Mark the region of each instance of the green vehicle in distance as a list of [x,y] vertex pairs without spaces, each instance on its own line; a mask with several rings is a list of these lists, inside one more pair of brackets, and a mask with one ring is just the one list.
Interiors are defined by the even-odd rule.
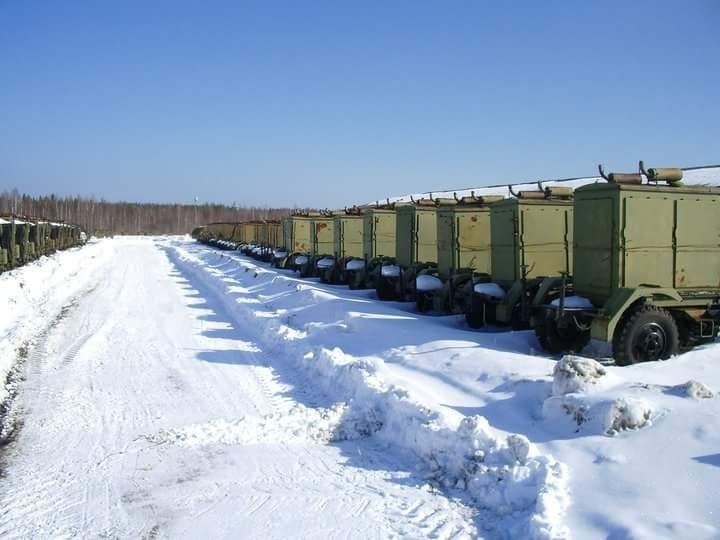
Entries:
[[455,199],[433,199],[431,194],[427,199],[423,198],[418,200],[411,199],[411,203],[396,204],[396,255],[394,264],[383,264],[375,281],[377,295],[380,300],[392,300],[415,301],[415,288],[417,275],[424,270],[436,268],[438,252],[437,243],[437,209],[442,205],[456,204]]
[[472,191],[470,196],[459,198],[455,195],[456,205],[444,205],[437,208],[437,266],[421,270],[416,279],[416,304],[418,311],[425,312],[431,310],[447,313],[466,313],[470,300],[473,280],[481,278],[489,279],[491,268],[491,241],[490,208],[492,204],[505,199],[501,195],[476,196]]
[[[328,211],[296,211],[291,215],[290,220],[283,225],[283,250],[276,251],[274,263],[277,267],[291,269],[299,273],[301,277],[317,277],[319,270],[317,264],[321,259],[332,259],[334,232],[333,213]],[[277,255],[284,255],[289,240],[289,253],[284,258]]]
[[335,224],[334,218],[335,214],[329,210],[324,210],[313,216],[311,222],[311,257],[307,272],[301,273],[301,277],[319,277],[325,269],[334,264]]
[[0,218],[0,271],[6,271],[12,269],[15,265],[15,229],[14,220],[10,217]]
[[353,271],[364,266],[363,251],[364,217],[362,208],[352,207],[334,216],[333,231],[333,257],[322,259],[317,262],[318,271],[322,281],[328,283],[350,285],[354,276]]
[[304,273],[308,271],[302,272],[310,262],[310,254],[312,243],[311,226],[311,222],[314,212],[295,210],[289,218],[283,221],[283,250],[276,251],[274,263],[276,267],[288,269]]
[[286,268],[289,263],[289,258],[292,252],[292,248],[293,242],[292,238],[293,230],[293,221],[292,216],[288,216],[281,219],[279,229],[279,237],[277,249],[273,251],[272,265],[276,268]]
[[382,204],[376,203],[374,207],[363,208],[362,261],[352,260],[346,266],[346,272],[348,279],[348,284],[351,289],[369,288],[375,289],[380,278],[383,266],[391,266],[396,265],[396,217],[395,204],[388,201]]
[[544,187],[539,184],[540,190],[511,192],[514,197],[490,204],[491,277],[479,276],[466,284],[466,321],[471,328],[481,328],[487,324],[508,325],[517,330],[529,328],[532,307],[543,304],[547,299],[559,293],[559,288],[570,272],[572,261],[572,240],[573,192],[571,187]]
[[600,173],[608,181],[577,188],[575,198],[573,291],[562,289],[560,297],[537,308],[533,318],[536,335],[544,348],[553,353],[580,350],[591,338],[610,343],[617,365],[666,359],[680,350],[716,338],[720,315],[720,188],[682,185],[683,170],[674,168],[653,168],[646,170],[640,161],[640,173],[634,174]]

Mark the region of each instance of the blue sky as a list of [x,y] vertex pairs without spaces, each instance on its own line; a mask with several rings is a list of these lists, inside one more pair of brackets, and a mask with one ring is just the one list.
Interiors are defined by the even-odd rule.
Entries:
[[687,166],[720,162],[720,3],[715,0],[678,2],[648,1],[627,2],[341,1],[164,1],[72,2],[0,0],[0,189],[16,187],[27,192],[93,195],[113,200],[190,202],[194,199],[232,203],[335,207],[409,192],[591,174],[600,160],[612,169],[633,169],[639,157],[652,164]]

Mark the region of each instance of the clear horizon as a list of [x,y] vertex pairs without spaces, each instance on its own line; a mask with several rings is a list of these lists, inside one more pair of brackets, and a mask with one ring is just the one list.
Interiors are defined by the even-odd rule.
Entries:
[[720,111],[717,106],[720,5],[712,1],[581,4],[519,2],[508,6],[472,2],[314,3],[216,2],[210,3],[129,1],[118,4],[7,3],[0,6],[0,69],[3,74],[0,89],[0,187],[35,194],[79,195],[132,202],[217,203],[275,207],[338,207],[409,193],[520,181],[594,175],[599,161],[612,170],[635,170],[638,158],[657,166],[711,165],[720,162]]

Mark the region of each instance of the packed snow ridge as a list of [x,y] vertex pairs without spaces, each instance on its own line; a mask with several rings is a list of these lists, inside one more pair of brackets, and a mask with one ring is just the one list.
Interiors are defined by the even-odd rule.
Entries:
[[[305,369],[314,372],[318,383],[336,391],[341,388],[346,402],[310,422],[313,427],[302,436],[329,441],[345,438],[372,436],[415,453],[425,463],[427,479],[440,489],[466,492],[479,508],[491,515],[495,528],[504,529],[516,537],[539,538],[562,538],[569,535],[563,519],[569,500],[566,468],[550,456],[541,454],[525,436],[518,434],[503,435],[493,431],[484,417],[475,415],[464,417],[456,428],[448,426],[440,415],[424,406],[403,389],[384,380],[380,372],[383,360],[374,356],[357,357],[344,353],[340,347],[327,347],[332,340],[326,324],[314,322],[299,326],[292,325],[293,314],[282,308],[273,309],[272,300],[286,298],[289,285],[298,293],[294,301],[305,308],[332,303],[332,297],[308,285],[297,285],[296,281],[230,255],[207,253],[196,255],[181,246],[174,245],[167,247],[171,259],[191,272],[220,298],[239,321],[258,329],[265,344],[282,351]],[[282,437],[289,429],[283,422],[275,423],[271,417],[202,426],[193,426],[171,434],[160,434],[183,444],[201,444],[204,439],[226,441],[243,441]],[[352,317],[349,313],[339,331],[352,332]],[[308,345],[313,334],[322,333],[324,345]],[[258,311],[254,299],[265,305],[269,311]]]

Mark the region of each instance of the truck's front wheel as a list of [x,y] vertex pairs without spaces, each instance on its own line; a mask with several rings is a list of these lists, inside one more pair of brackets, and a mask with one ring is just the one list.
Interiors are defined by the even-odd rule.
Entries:
[[623,366],[641,362],[666,359],[679,351],[679,334],[677,325],[671,314],[665,309],[649,304],[643,304],[622,320],[616,329],[613,341],[613,355],[617,365]]
[[590,332],[579,328],[571,321],[564,326],[560,326],[555,318],[546,316],[537,322],[534,329],[537,338],[542,348],[546,351],[552,354],[556,354],[570,352],[580,352],[588,343],[590,339]]

